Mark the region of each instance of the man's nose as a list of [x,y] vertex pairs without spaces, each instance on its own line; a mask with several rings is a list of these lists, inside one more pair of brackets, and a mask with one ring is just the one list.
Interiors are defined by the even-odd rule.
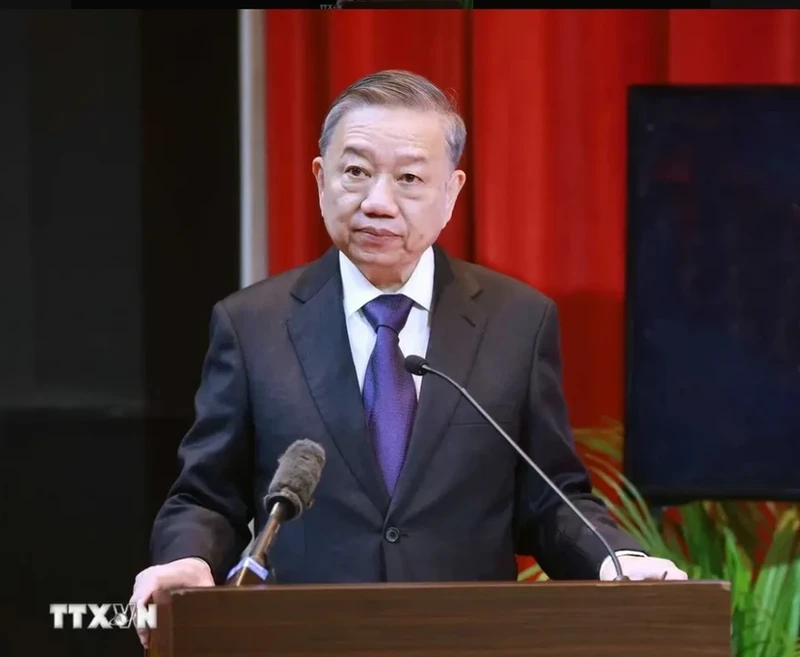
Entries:
[[393,193],[391,178],[384,176],[377,176],[369,189],[368,193],[362,204],[362,211],[366,214],[371,215],[394,216],[397,214],[398,210]]

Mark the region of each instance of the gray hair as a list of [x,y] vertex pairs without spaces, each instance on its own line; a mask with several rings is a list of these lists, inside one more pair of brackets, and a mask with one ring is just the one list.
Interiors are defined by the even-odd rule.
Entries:
[[462,156],[466,142],[466,126],[457,109],[454,98],[447,95],[438,87],[423,76],[405,70],[386,70],[365,76],[352,84],[341,93],[332,104],[324,121],[319,144],[320,153],[324,156],[336,127],[346,112],[356,108],[370,106],[399,107],[424,111],[435,111],[441,114],[446,122],[446,132],[445,136],[449,155],[452,165],[456,167]]

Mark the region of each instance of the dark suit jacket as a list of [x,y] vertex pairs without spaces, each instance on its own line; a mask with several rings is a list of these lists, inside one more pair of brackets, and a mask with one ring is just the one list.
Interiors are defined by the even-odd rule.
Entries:
[[[367,436],[363,407],[347,336],[337,251],[331,248],[320,260],[242,289],[214,306],[211,320],[210,343],[196,400],[196,420],[179,448],[181,473],[155,521],[151,547],[154,564],[196,555],[210,563],[217,583],[222,581],[249,541],[248,523],[255,513],[256,533],[266,521],[261,502],[281,455],[294,440],[308,438],[322,444],[328,458],[311,509],[282,527],[270,556],[280,583],[509,580],[517,577],[515,553],[534,555],[550,578],[596,579],[606,553],[598,542],[513,450],[451,386],[430,375],[424,378],[407,459],[394,497],[387,494]],[[525,284],[482,267],[451,258],[435,246],[435,278],[431,333],[427,356],[431,364],[461,383],[599,527],[615,549],[641,549],[613,525],[600,503],[591,494],[590,481],[574,450],[562,389],[557,309],[549,299]]]

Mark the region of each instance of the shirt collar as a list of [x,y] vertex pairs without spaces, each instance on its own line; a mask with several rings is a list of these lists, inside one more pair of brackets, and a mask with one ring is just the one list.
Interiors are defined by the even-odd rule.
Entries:
[[[345,317],[349,317],[375,298],[384,293],[369,282],[369,281],[351,261],[340,250],[339,255],[340,270],[343,288]],[[434,256],[432,247],[428,247],[423,253],[408,282],[396,292],[411,298],[413,302],[429,312],[432,303],[434,274]]]

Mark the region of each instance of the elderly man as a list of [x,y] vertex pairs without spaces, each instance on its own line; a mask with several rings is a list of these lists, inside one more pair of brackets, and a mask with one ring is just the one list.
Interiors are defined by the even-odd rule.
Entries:
[[612,579],[615,571],[603,546],[479,414],[440,378],[411,376],[403,367],[403,355],[419,354],[469,389],[473,395],[602,532],[631,578],[686,578],[671,562],[645,556],[635,542],[617,528],[591,490],[590,481],[574,450],[562,387],[558,320],[555,304],[530,286],[488,269],[449,257],[435,242],[450,218],[466,176],[458,167],[466,139],[465,124],[441,90],[424,78],[405,71],[383,71],[358,80],[335,100],[323,124],[319,155],[312,163],[322,217],[334,245],[319,260],[248,287],[217,303],[212,312],[210,344],[196,401],[196,420],[180,446],[181,473],[154,523],[151,566],[137,576],[132,601],[143,603],[162,590],[220,584],[250,540],[248,524],[254,517],[257,532],[267,520],[261,501],[283,451],[299,437],[322,444],[328,457],[312,509],[283,528],[270,556],[281,583],[509,580],[517,577],[515,554],[533,555],[551,578]]

